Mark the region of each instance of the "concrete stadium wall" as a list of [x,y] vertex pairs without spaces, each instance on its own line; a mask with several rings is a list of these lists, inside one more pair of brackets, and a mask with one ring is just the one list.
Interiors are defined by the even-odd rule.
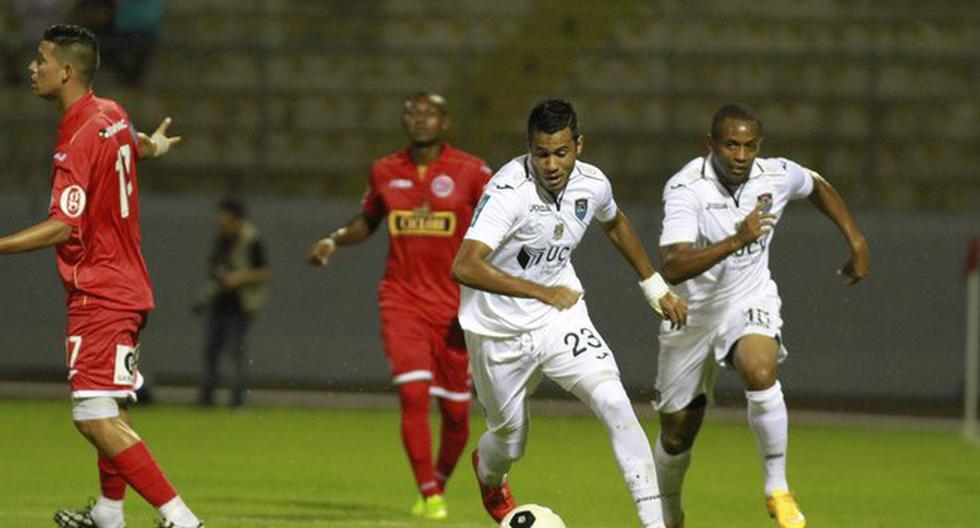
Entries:
[[[856,215],[872,245],[873,273],[865,283],[849,289],[833,273],[847,255],[844,244],[833,225],[805,203],[791,207],[780,226],[773,249],[772,265],[784,302],[784,334],[791,356],[779,373],[790,399],[830,402],[843,408],[875,402],[954,406],[962,394],[964,287],[961,272],[966,237],[979,231],[976,212],[926,214],[862,211]],[[266,237],[273,272],[269,306],[255,324],[250,343],[254,384],[377,391],[388,385],[387,365],[381,350],[376,299],[387,244],[384,232],[357,248],[342,250],[328,271],[316,271],[305,264],[302,257],[311,242],[355,213],[356,202],[258,198],[248,201],[254,219]],[[199,375],[204,320],[191,315],[189,304],[204,280],[204,263],[213,229],[212,209],[217,196],[148,194],[141,197],[145,252],[158,301],[142,340],[143,370],[158,382],[194,383]],[[64,306],[51,249],[30,254],[0,257],[0,379],[62,378]],[[626,384],[636,397],[647,397],[653,388],[656,352],[656,321],[637,289],[632,272],[598,230],[594,228],[573,259],[585,285],[592,318],[616,353]],[[47,195],[6,193],[0,197],[0,232],[6,234],[44,218]],[[659,231],[660,203],[625,208],[651,251]],[[718,394],[738,397],[740,385],[731,373],[719,376]]]

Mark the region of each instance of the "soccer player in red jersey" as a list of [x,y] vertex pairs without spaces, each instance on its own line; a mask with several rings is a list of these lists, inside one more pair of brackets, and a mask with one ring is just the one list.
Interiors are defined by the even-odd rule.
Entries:
[[[470,392],[467,352],[456,316],[459,303],[459,288],[450,275],[451,265],[491,171],[484,161],[453,147],[443,140],[449,125],[444,97],[433,93],[418,93],[405,100],[402,123],[410,141],[409,147],[375,161],[360,212],[345,225],[314,244],[308,258],[316,266],[326,266],[337,247],[357,244],[370,237],[385,219],[390,242],[385,275],[379,287],[382,337],[401,405],[401,436],[421,495],[412,508],[412,515],[432,519],[444,519],[448,514],[443,494],[445,485],[465,447],[469,433],[468,415]],[[434,466],[428,416],[430,395],[437,397],[442,420],[439,454]]]
[[203,527],[203,523],[188,509],[131,425],[125,402],[133,399],[142,381],[137,369],[140,331],[153,304],[153,295],[140,247],[138,192],[135,162],[144,157],[161,157],[180,137],[167,138],[168,117],[151,136],[136,132],[126,112],[117,102],[96,97],[91,87],[99,64],[98,41],[88,29],[71,25],[58,25],[48,28],[29,67],[34,94],[53,102],[63,114],[53,161],[51,202],[48,220],[0,239],[0,253],[16,253],[56,246],[58,270],[67,296],[66,362],[72,394],[72,415],[76,428],[97,450],[101,493],[99,500],[85,509],[58,511],[53,520],[61,527],[123,528],[123,501],[127,483],[162,513],[159,528]]

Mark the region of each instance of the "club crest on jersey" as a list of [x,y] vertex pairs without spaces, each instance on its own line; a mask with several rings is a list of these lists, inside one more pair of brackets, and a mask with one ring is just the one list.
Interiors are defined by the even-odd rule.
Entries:
[[587,214],[588,208],[588,200],[585,198],[580,198],[575,200],[575,205],[574,209],[576,217],[580,220],[584,220]]
[[772,206],[772,193],[764,193],[757,196],[757,203],[763,204],[763,212],[768,213]]
[[565,226],[563,223],[560,222],[555,225],[553,235],[553,240],[560,240],[564,234]]
[[60,208],[64,214],[71,218],[76,218],[80,216],[84,210],[86,203],[86,195],[83,189],[78,185],[71,185],[62,191],[59,201]]
[[432,192],[438,197],[445,198],[452,194],[455,185],[453,179],[449,176],[445,174],[441,174],[433,179],[431,185]]

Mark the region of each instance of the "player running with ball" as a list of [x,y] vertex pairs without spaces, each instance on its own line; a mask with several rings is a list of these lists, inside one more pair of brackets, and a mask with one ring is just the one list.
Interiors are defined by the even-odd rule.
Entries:
[[616,458],[644,527],[663,527],[660,499],[651,449],[620,380],[618,367],[611,350],[589,319],[581,285],[570,259],[592,219],[598,220],[609,239],[639,275],[641,289],[654,309],[669,319],[669,325],[678,329],[686,320],[686,304],[671,294],[653,267],[627,217],[617,207],[609,181],[599,168],[577,160],[583,145],[574,108],[564,100],[547,100],[534,107],[528,121],[529,153],[510,161],[489,181],[453,266],[453,275],[462,285],[459,321],[464,329],[475,390],[486,414],[487,429],[472,457],[486,510],[498,523],[515,505],[506,476],[511,465],[524,454],[529,424],[528,398],[543,374],[588,405],[607,428]]

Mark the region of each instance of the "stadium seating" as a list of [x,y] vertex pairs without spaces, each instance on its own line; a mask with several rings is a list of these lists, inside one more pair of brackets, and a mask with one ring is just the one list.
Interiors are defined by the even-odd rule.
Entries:
[[[169,0],[163,39],[142,90],[119,86],[104,73],[97,87],[125,104],[144,128],[169,113],[190,141],[172,156],[167,186],[198,188],[203,174],[218,189],[246,173],[248,190],[285,193],[300,191],[358,194],[371,160],[404,144],[398,124],[400,98],[413,91],[432,88],[448,95],[454,118],[454,141],[498,166],[523,148],[523,123],[530,104],[550,94],[570,97],[578,104],[589,141],[585,158],[607,169],[625,196],[657,198],[664,179],[684,161],[703,152],[703,139],[712,111],[724,101],[743,101],[758,108],[767,123],[766,154],[787,156],[822,170],[860,205],[931,207],[959,206],[977,176],[980,58],[980,6],[939,0],[925,5],[907,0],[767,0],[749,3],[725,0],[694,6],[680,0],[563,3],[527,0],[381,0],[374,2],[279,0]],[[23,86],[0,87],[4,118],[0,128],[0,184],[18,181],[16,174],[46,170],[38,148],[20,148],[29,137],[17,133],[49,110],[33,101]]]

